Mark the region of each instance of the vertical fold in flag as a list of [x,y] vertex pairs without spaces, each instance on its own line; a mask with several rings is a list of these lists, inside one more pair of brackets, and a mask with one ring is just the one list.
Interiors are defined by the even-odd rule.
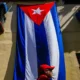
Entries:
[[24,14],[20,9],[18,6],[17,11],[17,35],[16,48],[16,57],[14,71],[14,80],[25,80],[25,28],[24,25],[25,27],[24,21],[25,17],[24,19]]
[[58,57],[60,57],[59,64],[59,71],[58,80],[66,80],[66,73],[65,66],[64,53],[63,43],[61,30],[60,29],[60,24],[58,15],[57,11],[56,4],[55,4],[51,11],[52,13],[56,13],[54,14],[52,14],[53,19],[55,26],[57,37],[59,48],[59,52],[60,56]]
[[53,77],[55,78],[51,80],[65,80],[65,71],[64,54],[63,47],[62,38],[60,30],[60,26],[58,17],[56,7],[55,2],[51,2],[49,3],[34,5],[18,5],[17,8],[17,33],[16,50],[16,57],[14,71],[14,75],[13,80],[37,80],[38,74],[38,67],[42,64],[47,64],[55,67],[53,71]]

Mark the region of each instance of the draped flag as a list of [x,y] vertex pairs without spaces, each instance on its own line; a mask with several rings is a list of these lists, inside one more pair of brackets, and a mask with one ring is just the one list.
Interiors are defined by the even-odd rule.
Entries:
[[38,67],[42,64],[47,64],[55,67],[53,71],[53,77],[55,78],[51,80],[65,80],[65,70],[64,55],[62,39],[62,35],[61,34],[59,21],[57,11],[55,2],[49,2],[49,3],[33,5],[18,5],[17,8],[17,34],[16,51],[16,57],[14,71],[14,75],[13,80],[37,80],[38,74]]

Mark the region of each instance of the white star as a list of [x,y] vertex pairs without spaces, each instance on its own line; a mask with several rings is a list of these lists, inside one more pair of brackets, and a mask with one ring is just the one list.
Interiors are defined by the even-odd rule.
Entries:
[[32,14],[37,14],[41,15],[41,12],[45,10],[40,10],[40,8],[35,9],[37,10],[33,9],[32,8],[33,12]]

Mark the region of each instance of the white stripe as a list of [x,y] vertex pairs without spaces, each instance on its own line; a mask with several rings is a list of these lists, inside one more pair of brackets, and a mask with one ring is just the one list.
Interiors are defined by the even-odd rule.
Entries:
[[25,48],[26,52],[25,50],[26,54],[25,57],[26,55],[26,64],[25,62],[26,66],[25,76],[25,80],[36,80],[38,74],[37,71],[38,73],[37,68],[37,55],[36,48],[35,37],[34,28],[34,24],[32,20],[25,14]]
[[53,71],[53,75],[54,79],[51,80],[58,80],[59,64],[59,49],[57,39],[56,33],[53,20],[52,17],[51,12],[48,12],[48,13],[45,18],[44,20],[44,24],[47,37],[48,45],[49,49],[50,61],[50,65],[55,66],[54,70]]

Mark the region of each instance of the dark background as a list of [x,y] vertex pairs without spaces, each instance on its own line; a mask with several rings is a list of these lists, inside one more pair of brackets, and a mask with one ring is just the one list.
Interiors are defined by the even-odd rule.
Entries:
[[53,0],[0,0],[0,2],[9,2],[7,1],[12,2],[20,2],[18,1],[22,2],[20,1],[25,2],[31,2],[29,1],[34,2],[39,2],[50,1],[55,1]]
[[[61,1],[61,0],[0,0],[0,2],[45,2],[56,1],[56,2]],[[64,3],[65,4],[80,4],[80,0],[62,0]]]
[[62,1],[66,4],[80,4],[80,0],[64,0]]

